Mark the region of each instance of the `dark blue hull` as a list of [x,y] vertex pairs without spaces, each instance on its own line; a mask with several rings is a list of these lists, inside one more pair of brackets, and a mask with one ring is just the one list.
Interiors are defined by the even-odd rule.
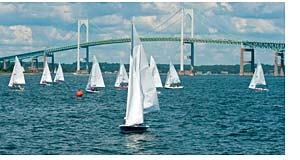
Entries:
[[141,133],[146,132],[149,127],[148,125],[135,125],[131,126],[121,125],[119,127],[121,131],[121,133]]

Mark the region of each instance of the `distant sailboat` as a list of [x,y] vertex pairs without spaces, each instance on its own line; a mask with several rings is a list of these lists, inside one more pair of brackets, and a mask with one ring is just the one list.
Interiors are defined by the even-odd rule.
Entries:
[[120,66],[119,71],[117,75],[116,81],[114,86],[116,87],[114,88],[127,88],[128,86],[128,78],[124,64],[121,64],[120,62]]
[[158,69],[157,68],[156,62],[155,61],[153,57],[151,55],[150,60],[150,70],[152,74],[153,78],[153,82],[156,88],[160,88],[163,87],[162,84]]
[[167,78],[165,84],[165,88],[168,89],[178,89],[183,88],[183,85],[182,87],[181,82],[174,66],[172,63],[173,62],[170,62],[169,69],[167,76]]
[[57,68],[55,68],[53,73],[56,74],[57,72]]
[[15,60],[15,62],[12,74],[11,75],[11,76],[8,86],[13,89],[22,90],[24,90],[25,81],[24,74],[24,69],[21,65],[19,60],[16,55]]
[[99,88],[105,87],[105,86],[101,71],[99,64],[95,56],[93,58],[93,63],[91,71],[89,76],[88,83],[86,87],[86,91],[92,93],[96,92],[100,92]]
[[130,56],[130,63],[129,78],[127,99],[127,103],[125,120],[125,124],[120,125],[121,132],[125,133],[132,132],[138,132],[138,133],[146,131],[149,126],[144,123],[144,113],[152,112],[159,110],[159,106],[156,89],[153,83],[153,78],[149,66],[145,51],[139,38],[136,30],[132,22],[132,53]]
[[59,81],[63,82],[64,80],[64,76],[62,68],[60,63],[59,62],[58,67],[54,80],[54,82],[59,82]]
[[51,82],[52,84],[52,80],[50,71],[48,66],[47,59],[46,59],[44,63],[44,67],[42,75],[40,82],[41,85],[50,85]]
[[263,71],[262,65],[259,62],[257,65],[257,68],[256,68],[251,81],[249,85],[249,88],[252,89],[262,91],[268,91],[268,89],[266,88],[261,87],[257,87],[257,85],[264,86],[266,86],[266,83]]

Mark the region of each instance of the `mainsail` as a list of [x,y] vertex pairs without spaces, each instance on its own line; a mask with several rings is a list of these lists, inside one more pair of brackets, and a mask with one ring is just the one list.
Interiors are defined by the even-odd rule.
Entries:
[[179,77],[173,64],[171,63],[173,62],[170,62],[169,69],[167,76],[166,83],[165,82],[165,87],[170,87],[171,84],[181,83]]
[[157,68],[156,62],[155,61],[153,57],[151,55],[150,60],[150,70],[152,74],[153,78],[153,82],[155,86],[155,87],[160,88],[158,87],[163,87],[162,84],[158,69]]
[[86,89],[88,89],[92,87],[96,87],[94,88],[101,87],[105,87],[104,81],[102,75],[100,67],[98,62],[95,56],[93,58],[93,64],[89,77],[88,83],[86,87]]
[[256,68],[251,81],[249,85],[250,90],[251,89],[255,89],[256,87],[256,85],[266,85],[266,83],[263,71],[262,65],[259,62],[257,65],[257,68]]
[[119,72],[118,72],[115,84],[115,87],[119,87],[122,83],[128,83],[128,78],[124,64],[119,63],[121,64],[120,65]]
[[59,62],[58,68],[56,72],[56,75],[54,79],[54,82],[60,81],[64,81],[64,76],[62,68],[60,63]]
[[40,79],[40,84],[51,83],[52,81],[51,74],[48,66],[47,59],[46,59],[44,63],[44,67],[41,80]]
[[15,62],[12,74],[11,73],[11,77],[8,85],[9,87],[13,87],[15,85],[24,85],[25,83],[24,73],[22,72],[24,72],[24,68],[22,67],[18,58],[17,59],[17,55],[15,58]]

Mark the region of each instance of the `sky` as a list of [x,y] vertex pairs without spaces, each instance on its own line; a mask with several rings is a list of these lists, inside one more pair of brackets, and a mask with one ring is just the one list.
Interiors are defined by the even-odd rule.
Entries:
[[[134,17],[135,25],[140,36],[165,36],[172,37],[180,35],[180,17],[177,13],[170,21],[163,23],[181,8],[189,9],[193,9],[194,15],[194,36],[199,38],[222,39],[247,40],[279,42],[285,42],[285,4],[281,2],[269,3],[271,2],[248,3],[244,2],[238,3],[212,2],[207,3],[203,2],[192,3],[184,2],[171,3],[153,2],[131,3],[105,2],[81,3],[18,3],[0,3],[0,57],[5,56],[12,55],[53,47],[75,44],[77,43],[77,23],[78,19],[89,19],[89,41],[103,40],[130,37],[130,25],[132,17]],[[240,46],[221,45],[209,44],[201,44],[197,43],[195,46],[195,65],[201,65],[224,64],[239,64],[239,58]],[[174,64],[179,63],[180,49],[179,42],[143,42],[148,57],[152,54],[158,63],[169,63],[170,59]],[[90,56],[95,55],[99,62],[117,62],[129,63],[130,43],[90,47]],[[256,49],[255,59],[265,64],[273,64],[274,59],[274,51],[265,49]],[[63,63],[72,63],[76,61],[76,50],[60,52],[55,55],[55,61]],[[189,37],[191,29],[190,18],[185,16],[184,29],[185,37]],[[81,38],[81,42],[85,42],[85,27],[82,25]],[[190,49],[188,45],[185,46],[185,55],[190,55]],[[85,58],[85,50],[81,48],[81,58]],[[189,60],[185,60],[185,64],[189,64]],[[249,59],[249,54],[245,56]]]

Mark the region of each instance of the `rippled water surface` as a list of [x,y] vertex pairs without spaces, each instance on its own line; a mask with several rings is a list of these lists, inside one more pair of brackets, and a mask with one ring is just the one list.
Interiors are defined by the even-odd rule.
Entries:
[[[10,91],[7,86],[9,79],[9,75],[0,75],[0,154],[281,154],[285,154],[284,141],[285,134],[284,77],[265,76],[270,92],[254,92],[247,89],[251,77],[229,76],[182,76],[181,79],[185,88],[180,90],[172,90],[160,89],[159,99],[161,111],[145,115],[145,122],[151,126],[148,132],[141,134],[120,134],[118,126],[122,124],[125,113],[127,90],[113,89],[115,75],[103,75],[107,87],[98,94],[86,94],[81,98],[75,98],[76,89],[85,87],[88,77],[68,74],[65,77],[66,83],[44,86],[39,85],[40,75],[25,75],[27,85],[24,92]],[[164,81],[165,76],[161,76]]]

